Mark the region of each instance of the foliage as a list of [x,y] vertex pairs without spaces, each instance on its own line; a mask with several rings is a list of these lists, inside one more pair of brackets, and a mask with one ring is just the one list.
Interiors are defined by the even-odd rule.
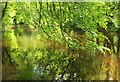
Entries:
[[[4,38],[3,40],[7,43],[9,43],[8,47],[11,48],[11,56],[13,60],[12,61],[16,64],[18,65],[18,70],[19,68],[20,72],[18,79],[50,79],[48,80],[57,79],[61,79],[80,80],[91,79],[89,80],[99,79],[99,73],[104,70],[100,67],[102,59],[100,59],[101,55],[98,53],[106,53],[106,50],[111,50],[103,46],[105,39],[109,40],[108,36],[104,35],[102,32],[98,31],[98,27],[103,28],[112,36],[115,37],[115,32],[118,27],[117,22],[119,21],[116,19],[117,7],[118,2],[81,2],[79,3],[75,2],[71,3],[67,2],[68,3],[56,2],[18,2],[20,3],[14,2],[8,2],[7,11],[6,9],[5,15],[2,21],[5,26],[6,31],[3,34]],[[38,48],[22,48],[18,46],[19,42],[21,35],[29,37],[29,34],[31,37],[33,31],[29,28],[33,28],[33,30],[37,29],[36,33],[37,37],[34,41],[37,39],[37,40],[41,40],[44,38],[50,41],[50,45],[46,46],[44,47],[46,48],[41,48],[42,45],[36,44],[40,47]],[[98,37],[101,42],[99,46],[96,42],[96,37],[97,39]],[[60,45],[65,45],[61,47],[65,50],[65,52],[59,51],[60,47]],[[18,26],[17,30],[12,28],[13,26],[17,27]],[[20,25],[24,24],[27,27],[20,26]],[[4,2],[2,6],[4,7]],[[42,44],[46,45],[47,43]],[[55,46],[53,45],[57,45],[57,47]],[[29,33],[26,35],[24,34]],[[17,36],[17,41],[16,39]],[[54,44],[57,43],[59,44]],[[99,23],[99,27],[98,26]]]

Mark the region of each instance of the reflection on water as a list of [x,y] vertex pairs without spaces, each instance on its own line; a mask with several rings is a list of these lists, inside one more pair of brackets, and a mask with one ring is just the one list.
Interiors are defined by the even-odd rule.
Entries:
[[[101,62],[95,57],[96,56],[90,55],[90,58],[88,54],[87,54],[86,58],[85,56],[86,53],[84,52],[79,50],[79,52],[75,50],[73,50],[69,51],[70,52],[69,55],[64,54],[64,52],[68,52],[68,50],[68,49],[64,44],[60,44],[60,43],[56,41],[52,41],[42,37],[43,38],[36,36],[21,36],[17,37],[18,50],[16,50],[16,52],[13,52],[15,57],[16,57],[17,62],[19,60],[22,61],[21,66],[25,67],[26,69],[23,71],[24,75],[27,70],[26,75],[29,73],[28,68],[32,74],[31,73],[32,78],[30,79],[43,79],[48,77],[52,78],[54,77],[50,77],[51,72],[56,72],[56,68],[58,70],[64,70],[59,68],[61,67],[58,66],[66,66],[66,63],[68,63],[68,59],[63,59],[69,56],[73,58],[74,59],[72,63],[67,71],[69,73],[65,73],[63,77],[63,79],[67,79],[70,75],[71,73],[74,74],[70,77],[77,77],[78,75],[78,74],[82,73],[88,75],[88,73],[86,73],[86,71],[90,72],[91,75],[96,70],[92,71],[87,67],[91,67],[92,69],[98,69],[99,67],[98,68],[93,66],[93,62],[95,65],[95,61],[93,60],[96,60],[97,67],[98,66],[97,62]],[[60,72],[53,78],[57,80],[61,78],[62,76],[62,74]],[[28,64],[34,64],[34,66],[27,67]],[[25,49],[27,50],[22,52],[19,49],[23,50]],[[47,63],[47,65],[45,66],[43,65]],[[11,74],[6,73],[9,75],[8,78]],[[105,72],[104,74],[100,74],[105,76]],[[17,53],[17,52],[21,52],[18,54]],[[23,76],[23,74],[20,75]],[[84,55],[84,56],[80,56],[83,55]],[[83,69],[84,71],[81,70]],[[79,73],[76,72],[81,72]],[[79,53],[79,57],[78,55]],[[21,60],[20,59],[21,56]],[[111,71],[113,71],[112,69]],[[9,73],[11,73],[10,71]],[[110,79],[112,79],[111,77]],[[22,55],[19,55],[20,54]],[[73,56],[70,56],[71,55]],[[85,68],[87,69],[84,69]],[[40,76],[42,77],[39,77]],[[97,79],[97,76],[96,77]]]
[[17,37],[17,39],[18,47],[21,48],[25,49],[32,48],[30,49],[40,48],[44,49],[45,48],[51,48],[59,50],[57,51],[62,51],[63,52],[67,50],[66,46],[65,45],[60,43],[56,41],[52,41],[42,37],[43,38],[40,38],[36,36],[20,36],[22,37]]
[[[13,51],[13,52],[12,56],[15,57],[14,60],[15,62],[19,62],[22,61],[21,64],[22,66],[22,63],[24,67],[24,63],[26,65],[26,63],[30,61],[31,60],[31,65],[32,63],[32,62],[34,59],[34,58],[38,57],[37,58],[38,60],[40,56],[38,56],[42,54],[41,51],[45,49],[49,49],[48,50],[52,48],[60,50],[64,50],[66,49],[65,46],[59,43],[54,41],[54,42],[45,38],[41,38],[40,36],[33,36],[35,35],[28,36],[24,35],[26,36],[17,36],[16,38],[17,46],[18,46],[15,50],[17,51]],[[13,73],[13,76],[17,74],[15,73],[19,70],[14,69],[10,69],[8,68],[9,66],[6,67],[4,64],[3,69],[4,69],[3,71],[4,75],[4,79],[8,79],[6,80],[12,79],[16,79],[13,77],[11,77],[11,73]],[[39,66],[34,66],[33,71],[30,72],[33,72],[33,77],[31,79],[33,78],[34,79],[38,76],[40,75],[45,77],[44,74],[44,68],[40,67],[41,66],[37,67]],[[4,45],[10,46],[9,44],[11,40],[9,39],[7,39],[2,42],[6,44]],[[24,59],[24,56],[22,59],[23,54],[25,57],[26,53],[25,55],[26,52],[29,56],[29,58],[27,55]],[[25,66],[26,70],[24,71],[26,71],[30,68],[26,68],[27,67]],[[49,65],[45,68],[49,69]],[[45,71],[48,72],[45,74],[49,74],[49,71]],[[5,72],[6,69],[7,69],[9,70]],[[11,44],[14,45],[14,43]],[[14,73],[12,72],[13,70],[14,72]],[[7,46],[2,46],[5,47]],[[16,53],[19,52],[21,53]],[[31,58],[33,58],[33,60],[32,59]],[[27,59],[28,58],[28,61]],[[23,60],[20,60],[21,59]],[[8,75],[5,75],[6,74]],[[30,60],[29,59],[30,58]]]

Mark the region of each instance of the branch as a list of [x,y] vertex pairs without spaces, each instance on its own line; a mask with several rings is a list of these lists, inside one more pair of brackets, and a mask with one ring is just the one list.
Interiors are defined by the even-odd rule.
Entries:
[[7,8],[8,2],[6,2],[5,5],[4,9],[2,11],[2,20],[4,16]]
[[[9,61],[11,64],[12,66],[13,64],[13,63],[10,55],[6,47],[2,48],[4,49],[9,59]],[[4,53],[4,55],[5,55],[5,54]]]

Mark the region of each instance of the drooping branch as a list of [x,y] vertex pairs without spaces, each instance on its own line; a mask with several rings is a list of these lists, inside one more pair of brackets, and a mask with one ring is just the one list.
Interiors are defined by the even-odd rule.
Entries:
[[39,19],[39,23],[37,23],[39,27],[40,26],[41,26],[42,31],[49,37],[50,37],[48,33],[46,32],[42,26],[42,24],[40,25],[41,21],[42,17],[42,2],[39,2],[40,7],[39,14],[40,14]]
[[[68,48],[69,47],[69,43],[67,42],[63,32],[62,21],[61,20],[59,26],[60,24],[60,29],[64,40],[67,44]],[[59,19],[63,20],[61,19],[63,14],[60,13],[62,12],[60,1],[59,3],[60,7],[60,11],[59,12],[61,15],[61,18]]]

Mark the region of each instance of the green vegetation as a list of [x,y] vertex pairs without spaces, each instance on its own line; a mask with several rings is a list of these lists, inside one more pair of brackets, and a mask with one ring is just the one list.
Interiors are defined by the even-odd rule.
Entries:
[[[2,11],[2,34],[3,40],[1,44],[3,52],[2,51],[3,75],[3,79],[32,80],[112,80],[120,80],[119,74],[120,74],[119,68],[120,54],[120,28],[118,22],[119,14],[118,16],[119,8],[119,2],[78,2],[80,3],[74,2],[65,2],[67,3],[61,2],[3,2],[2,5],[3,10]],[[6,72],[4,72],[5,67],[9,69],[9,65],[15,68],[8,71],[14,70],[15,71],[13,75],[14,77]]]

